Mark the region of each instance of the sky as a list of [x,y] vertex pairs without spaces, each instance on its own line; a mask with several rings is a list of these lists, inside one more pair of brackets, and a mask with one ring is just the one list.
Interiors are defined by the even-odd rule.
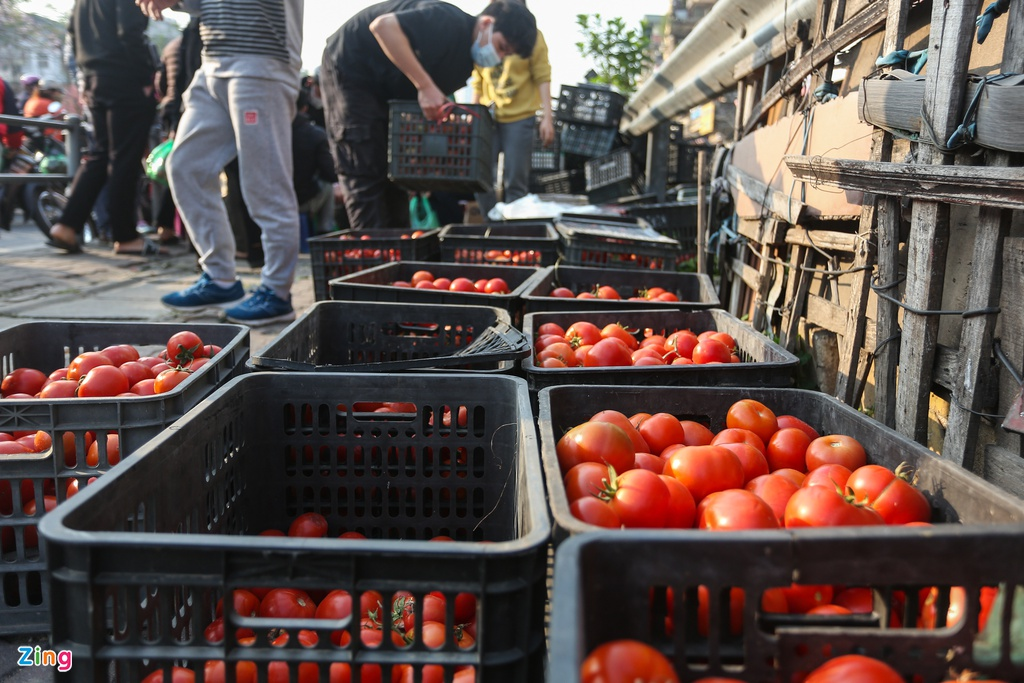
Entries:
[[[554,0],[532,0],[527,3],[535,15],[549,47],[549,56],[552,66],[552,94],[556,92],[559,84],[574,84],[580,82],[592,65],[577,53],[575,43],[581,38],[575,21],[576,15],[581,13],[598,14],[605,18],[622,17],[630,27],[638,26],[643,17],[649,14],[662,15],[669,11],[672,0]],[[361,0],[306,0],[304,14],[303,69],[310,72],[319,64],[326,40],[349,17],[361,9],[374,3]],[[73,5],[73,0],[25,0],[22,7],[25,11],[55,18],[66,16]],[[487,0],[447,0],[470,14],[478,14],[487,4]],[[184,16],[165,11],[165,16]]]

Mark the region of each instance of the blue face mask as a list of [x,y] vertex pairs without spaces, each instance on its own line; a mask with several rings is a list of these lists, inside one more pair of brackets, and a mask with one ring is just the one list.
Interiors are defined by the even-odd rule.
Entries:
[[488,27],[487,39],[482,47],[477,41],[474,41],[471,47],[471,54],[473,62],[477,65],[483,68],[492,68],[496,67],[502,63],[502,59],[498,54],[492,43],[493,31],[493,25]]

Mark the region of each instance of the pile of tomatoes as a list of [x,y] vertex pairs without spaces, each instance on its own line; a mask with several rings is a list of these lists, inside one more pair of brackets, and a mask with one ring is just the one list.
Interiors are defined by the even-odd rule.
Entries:
[[141,356],[137,348],[130,344],[116,344],[97,351],[86,351],[73,358],[68,366],[53,370],[48,374],[37,368],[22,367],[13,370],[4,377],[0,386],[0,394],[5,399],[43,399],[99,397],[128,397],[147,396],[171,391],[222,350],[219,346],[205,344],[195,332],[185,330],[174,333],[168,340],[164,349],[155,356]]
[[[470,593],[458,593],[453,597],[452,624],[448,625],[448,597],[442,592],[429,592],[418,599],[410,591],[397,591],[387,596],[375,590],[367,590],[358,595],[359,623],[358,636],[363,646],[369,648],[379,647],[384,637],[385,624],[390,623],[388,636],[396,649],[410,648],[417,641],[430,650],[452,645],[463,650],[474,649],[477,624],[477,597]],[[345,621],[353,617],[354,600],[351,593],[342,589],[311,591],[288,587],[252,587],[232,591],[233,610],[238,616],[285,620],[291,619]],[[322,538],[328,536],[328,522],[321,514],[310,511],[292,520],[287,533],[273,528],[259,535]],[[292,678],[288,662],[278,661],[265,664],[267,683],[314,683],[321,680],[317,663],[299,663],[297,680]],[[442,665],[423,665],[416,674],[412,665],[400,664],[391,668],[390,683],[440,683],[446,679]],[[298,629],[293,633],[302,647],[311,648],[317,645],[322,634],[329,637],[335,648],[351,647],[352,631],[343,628],[325,633],[310,629]],[[222,600],[216,604],[215,617],[204,630],[204,639],[211,644],[221,644],[226,636]],[[255,683],[258,679],[256,662],[244,661],[236,664],[235,680],[241,683]],[[349,663],[328,664],[330,683],[347,683],[354,677]],[[291,636],[283,623],[261,635],[271,646],[284,647]],[[358,680],[368,683],[380,683],[384,676],[379,665],[365,664],[360,667]],[[225,662],[207,661],[204,667],[205,681],[225,681]],[[255,646],[258,637],[253,628],[239,627],[234,635],[242,647]],[[457,668],[453,683],[473,683],[476,679],[474,666],[465,665]],[[177,666],[172,673],[172,683],[187,683],[194,680],[194,672]],[[166,680],[163,671],[154,671],[142,683],[159,683]],[[367,538],[357,531],[341,533],[339,542]],[[452,538],[441,536],[430,540],[450,543]],[[390,620],[385,618],[384,609],[390,610]]]
[[424,270],[414,272],[409,281],[394,281],[390,285],[398,287],[457,292],[496,294],[505,295],[511,291],[506,281],[501,277],[479,279],[475,281],[465,277],[457,277],[453,279],[445,277],[435,277],[431,272]]
[[[634,640],[622,639],[603,644],[594,649],[581,665],[580,676],[581,683],[679,683],[679,678],[671,662],[658,650],[646,644]],[[864,655],[850,654],[832,658],[811,672],[801,674],[798,680],[808,683],[906,683],[904,678],[892,667],[881,661]],[[722,677],[700,678],[693,683],[744,683],[741,679]],[[944,683],[955,683],[974,679],[962,677]],[[1003,683],[998,680],[989,683]]]
[[690,330],[676,330],[664,335],[645,329],[643,338],[639,340],[640,330],[627,328],[617,322],[600,327],[586,320],[577,322],[564,329],[554,322],[545,322],[538,327],[534,350],[534,364],[543,368],[576,367],[648,366],[730,363],[741,363],[734,338],[727,333],[710,330],[697,334]]
[[[325,260],[329,262],[335,262],[339,253],[343,260],[379,260],[388,262],[402,260],[402,248],[398,246],[387,246],[383,248],[377,245],[360,247],[346,248],[339,252],[330,250],[325,250]],[[345,232],[338,236],[339,241],[382,241],[382,236],[371,231],[357,233]],[[426,234],[422,229],[409,232],[403,232],[396,236],[401,240],[417,239]],[[390,233],[386,239],[390,243],[395,236]]]
[[676,302],[680,300],[677,294],[660,287],[643,288],[635,290],[632,295],[624,297],[620,294],[619,290],[610,285],[597,284],[586,288],[579,288],[578,293],[566,286],[558,286],[552,289],[548,296],[559,298],[594,299],[637,301],[649,301]]
[[542,264],[543,253],[532,249],[527,250],[467,248],[458,248],[453,251],[454,261],[460,263],[483,263],[509,265],[521,265],[538,266]]
[[820,435],[809,425],[793,415],[776,416],[767,406],[753,399],[741,399],[728,408],[725,422],[727,427],[716,434],[700,423],[678,419],[669,413],[626,415],[608,409],[566,432],[557,442],[556,453],[572,515],[586,522],[606,528],[696,528],[721,531],[763,528],[899,524],[928,524],[932,509],[925,495],[908,481],[906,473],[868,464],[864,447],[848,435]]

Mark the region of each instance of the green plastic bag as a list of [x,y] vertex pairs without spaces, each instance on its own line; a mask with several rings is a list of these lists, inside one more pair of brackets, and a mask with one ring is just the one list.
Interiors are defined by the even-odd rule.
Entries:
[[166,161],[173,147],[173,139],[168,139],[153,148],[149,155],[145,158],[144,167],[146,176],[151,180],[165,186],[167,185],[166,170]]
[[411,224],[412,228],[417,229],[432,229],[440,227],[439,220],[428,199],[418,193],[411,198],[409,207]]

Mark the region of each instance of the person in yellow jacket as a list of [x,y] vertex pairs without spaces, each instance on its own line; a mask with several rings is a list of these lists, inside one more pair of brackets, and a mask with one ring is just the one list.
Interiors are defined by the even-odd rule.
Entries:
[[[475,67],[470,81],[473,91],[473,102],[493,107],[497,124],[493,148],[493,156],[496,182],[499,152],[504,157],[502,179],[503,201],[508,203],[527,195],[528,189],[537,110],[542,111],[539,127],[540,138],[545,146],[551,146],[555,135],[550,91],[551,69],[548,57],[548,49],[542,33],[538,29],[536,44],[528,60],[515,54],[506,57],[502,63],[492,68]],[[476,194],[476,198],[482,213],[485,217],[496,202],[496,191],[493,187],[489,192]]]

